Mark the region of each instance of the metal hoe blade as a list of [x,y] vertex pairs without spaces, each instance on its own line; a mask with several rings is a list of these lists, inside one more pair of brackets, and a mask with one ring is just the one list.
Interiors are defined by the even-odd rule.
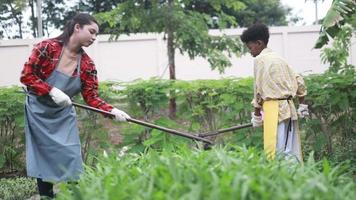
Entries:
[[218,135],[223,133],[232,131],[241,129],[245,128],[252,127],[252,123],[247,123],[249,124],[246,124],[235,126],[228,128],[222,129],[212,132],[198,134],[199,137],[204,137],[202,138],[206,137]]

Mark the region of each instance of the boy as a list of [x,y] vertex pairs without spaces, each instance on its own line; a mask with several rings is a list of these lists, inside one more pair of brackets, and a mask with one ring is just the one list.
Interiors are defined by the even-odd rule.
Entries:
[[[308,105],[304,104],[304,97],[307,93],[305,85],[302,77],[294,73],[288,63],[266,46],[269,40],[269,31],[267,26],[263,24],[254,24],[242,33],[241,39],[247,46],[252,56],[255,57],[254,64],[254,97],[252,103],[254,107],[251,121],[254,127],[258,127],[264,125],[263,129],[264,133],[264,148],[267,155],[273,159],[276,154],[286,159],[291,159],[297,161],[302,162],[302,156],[300,139],[297,122],[298,116],[302,118],[308,116]],[[297,96],[299,100],[299,107],[297,112],[292,99]],[[260,112],[263,111],[263,116]]]

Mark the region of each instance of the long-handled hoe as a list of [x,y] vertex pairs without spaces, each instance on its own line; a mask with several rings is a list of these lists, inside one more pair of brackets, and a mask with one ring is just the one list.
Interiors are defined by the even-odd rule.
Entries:
[[[204,148],[206,149],[210,148],[210,146],[214,144],[211,140],[206,139],[205,137],[214,136],[224,133],[236,130],[245,128],[252,127],[252,123],[235,126],[229,128],[221,129],[211,132],[205,133],[201,133],[197,135],[196,134],[188,133],[183,132],[167,128],[150,123],[132,118],[130,118],[126,121],[130,122],[144,126],[160,130],[164,132],[183,137],[191,139],[198,141],[204,142]],[[96,112],[103,114],[112,118],[115,117],[112,113],[99,109],[89,106],[81,104],[74,102],[72,102],[73,105],[79,108],[80,108]],[[27,93],[26,91],[22,92],[21,90],[21,93]]]
[[[197,136],[192,134],[186,133],[171,129],[160,126],[146,122],[138,120],[133,118],[130,118],[126,120],[129,122],[130,122],[144,126],[151,128],[157,129],[165,132],[168,133],[195,140],[204,142],[205,143],[211,145],[213,144],[213,142],[205,138]],[[72,102],[73,105],[80,108],[93,111],[96,112],[107,115],[107,116],[114,117],[114,116],[112,113],[102,110],[92,107],[84,105],[78,103]]]

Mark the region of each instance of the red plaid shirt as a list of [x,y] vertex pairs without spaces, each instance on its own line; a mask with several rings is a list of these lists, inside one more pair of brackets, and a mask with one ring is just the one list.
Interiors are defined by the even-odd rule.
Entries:
[[[20,81],[30,90],[36,94],[40,96],[47,95],[52,88],[52,86],[45,82],[55,68],[59,60],[63,45],[62,42],[56,39],[49,39],[43,41],[39,43],[35,46],[29,59],[24,65],[21,75]],[[107,103],[98,96],[98,80],[96,76],[97,72],[94,64],[90,57],[83,51],[81,59],[80,73],[80,77],[82,85],[82,95],[87,104],[93,107],[107,111],[112,111],[110,110],[114,107]]]

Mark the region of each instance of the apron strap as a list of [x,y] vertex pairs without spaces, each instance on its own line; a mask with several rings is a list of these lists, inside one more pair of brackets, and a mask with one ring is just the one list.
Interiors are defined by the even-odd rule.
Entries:
[[60,55],[58,59],[58,61],[55,67],[55,69],[56,71],[60,63],[64,50],[65,46],[63,44],[62,49]]

